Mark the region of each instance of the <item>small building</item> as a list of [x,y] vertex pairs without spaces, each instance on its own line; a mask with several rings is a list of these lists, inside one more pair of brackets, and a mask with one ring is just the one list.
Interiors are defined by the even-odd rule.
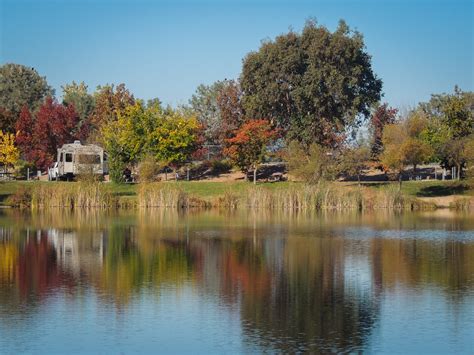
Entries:
[[93,144],[82,144],[77,140],[70,144],[64,144],[57,152],[57,161],[54,166],[50,175],[52,179],[59,178],[71,178],[79,174],[90,173],[101,175],[108,174],[107,155],[101,147]]

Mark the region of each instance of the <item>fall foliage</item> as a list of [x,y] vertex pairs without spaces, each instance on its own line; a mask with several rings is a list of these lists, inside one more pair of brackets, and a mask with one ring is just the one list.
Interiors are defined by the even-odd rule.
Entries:
[[40,169],[47,169],[56,159],[57,148],[76,139],[84,138],[81,134],[79,127],[80,120],[73,106],[64,106],[49,96],[39,108],[36,114],[32,116],[28,109],[24,108],[16,125],[17,131],[17,142],[20,150],[29,161],[33,162]]
[[278,131],[271,128],[269,121],[261,119],[259,120],[250,120],[242,125],[235,133],[234,137],[228,138],[226,141],[228,145],[225,150],[225,152],[246,175],[251,168],[254,174],[254,183],[256,183],[256,179],[258,166],[263,160],[265,156],[267,147],[277,136]]
[[15,145],[15,135],[11,133],[5,133],[0,130],[0,164],[6,172],[9,167],[13,167],[19,158],[19,152]]

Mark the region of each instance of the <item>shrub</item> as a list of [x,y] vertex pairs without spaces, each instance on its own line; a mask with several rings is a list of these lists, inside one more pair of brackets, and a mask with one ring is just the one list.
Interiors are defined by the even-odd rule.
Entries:
[[231,162],[227,160],[219,160],[215,159],[210,162],[211,168],[211,174],[214,175],[220,175],[220,174],[229,172],[232,168],[233,167]]
[[139,163],[138,168],[138,176],[139,182],[150,182],[155,181],[161,167],[161,164],[158,163],[155,158],[151,156],[147,156]]
[[31,205],[31,191],[28,187],[20,186],[15,193],[9,196],[6,202],[7,205],[14,207],[24,208],[32,206]]
[[312,184],[316,183],[322,180],[329,180],[334,178],[335,174],[335,169],[334,158],[330,152],[320,145],[313,143],[306,150],[298,141],[291,141],[287,149],[286,155],[288,163],[289,173],[296,178],[305,182]]

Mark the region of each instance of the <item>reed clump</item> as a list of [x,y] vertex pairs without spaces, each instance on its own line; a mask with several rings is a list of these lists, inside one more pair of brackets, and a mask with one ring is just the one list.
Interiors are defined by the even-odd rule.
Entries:
[[210,207],[209,203],[194,196],[191,196],[178,187],[172,186],[171,184],[158,182],[156,183],[142,183],[138,188],[137,195],[138,207],[143,208],[163,207],[170,208]]
[[301,185],[297,187],[290,187],[287,189],[281,189],[272,191],[258,186],[247,190],[245,201],[245,206],[249,208],[257,208],[299,210],[305,211],[324,210],[363,209],[364,203],[361,192],[355,189],[338,189],[328,185]]
[[212,207],[220,207],[232,209],[236,209],[239,205],[240,200],[238,195],[237,195],[231,191],[227,190],[229,191],[225,191],[223,196],[219,197],[212,205],[214,206]]
[[451,202],[449,207],[456,210],[461,211],[469,211],[474,210],[474,198],[464,197],[466,198],[461,198],[454,200],[456,201]]
[[23,208],[27,208],[31,207],[31,189],[27,187],[23,186],[21,186],[16,192],[8,197],[6,201],[6,205],[13,207]]
[[58,184],[54,183],[48,184],[37,184],[31,191],[31,207],[34,209],[52,207],[69,208],[67,209],[80,208],[101,208],[114,207],[116,204],[116,199],[111,192],[107,189],[105,185],[99,182],[80,182],[73,184]]
[[329,184],[321,184],[319,185],[302,185],[285,189],[271,190],[260,187],[249,188],[246,192],[244,200],[244,207],[251,208],[281,209],[307,211],[355,209],[359,210],[382,209],[421,209],[434,208],[431,204],[404,196],[400,191],[389,189],[381,190],[374,193],[372,189],[364,188],[339,187]]

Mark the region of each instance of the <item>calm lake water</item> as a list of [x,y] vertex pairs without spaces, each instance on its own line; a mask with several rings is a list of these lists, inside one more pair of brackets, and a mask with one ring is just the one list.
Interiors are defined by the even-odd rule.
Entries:
[[243,212],[232,213],[219,211],[181,213],[160,210],[120,214],[97,212],[69,213],[58,211],[31,214],[8,210],[0,213],[0,353],[170,353],[351,352],[406,353],[474,353],[474,216],[443,211],[427,213],[405,213],[292,215],[287,213]]

